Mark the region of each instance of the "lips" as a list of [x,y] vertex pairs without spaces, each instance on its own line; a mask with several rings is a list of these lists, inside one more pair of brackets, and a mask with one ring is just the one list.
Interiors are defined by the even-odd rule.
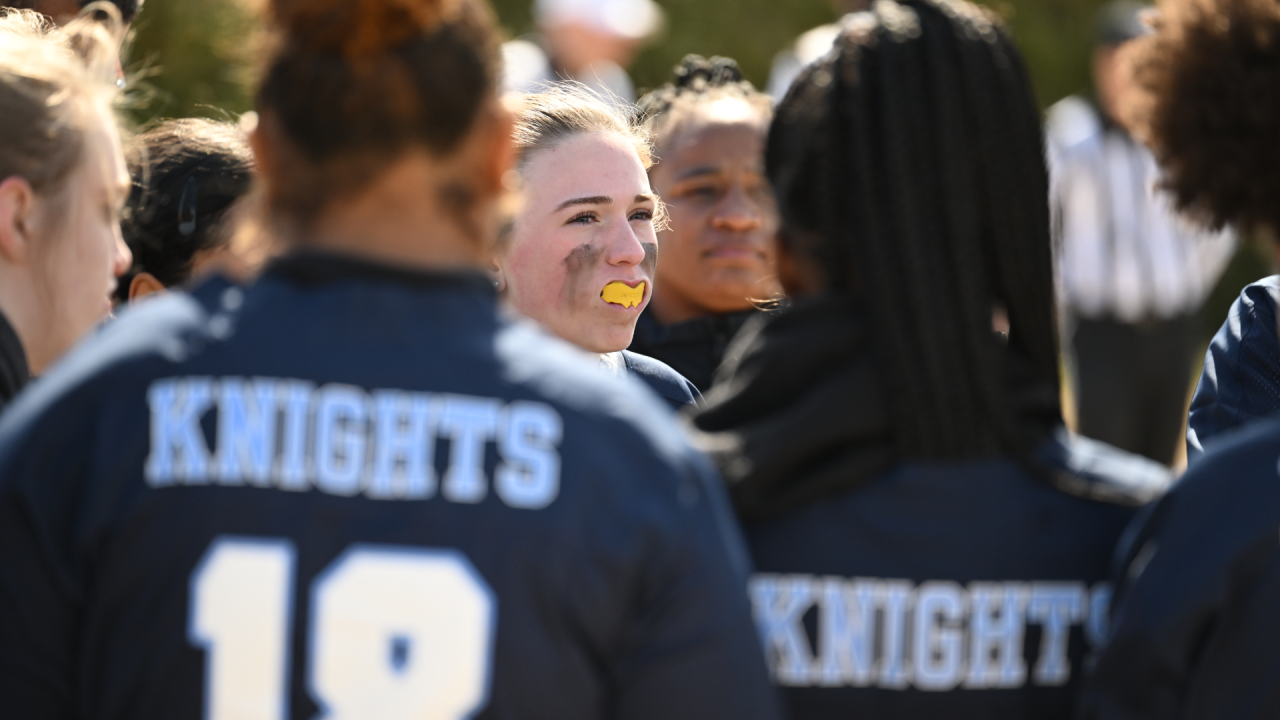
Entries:
[[644,297],[645,290],[647,285],[645,281],[640,281],[634,288],[620,281],[614,281],[607,284],[602,291],[600,296],[605,302],[628,308],[639,307]]
[[711,243],[702,249],[701,254],[702,258],[715,259],[740,260],[740,259],[757,260],[765,258],[765,251],[759,244],[739,239],[727,239]]

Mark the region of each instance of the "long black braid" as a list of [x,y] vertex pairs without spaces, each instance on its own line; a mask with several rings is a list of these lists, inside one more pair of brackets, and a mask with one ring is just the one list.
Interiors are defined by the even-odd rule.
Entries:
[[[766,150],[766,170],[779,198],[783,242],[826,269],[829,288],[861,299],[877,337],[878,359],[888,387],[898,455],[903,458],[954,459],[1010,452],[1024,458],[1029,448],[1009,382],[1009,373],[1019,373],[1057,415],[1058,359],[1050,247],[1046,173],[1038,111],[1021,58],[1003,25],[992,14],[957,0],[877,0],[867,12],[849,15],[833,53],[804,71],[777,110]],[[993,338],[992,319],[995,307],[1006,309],[1011,326],[1006,347]]]

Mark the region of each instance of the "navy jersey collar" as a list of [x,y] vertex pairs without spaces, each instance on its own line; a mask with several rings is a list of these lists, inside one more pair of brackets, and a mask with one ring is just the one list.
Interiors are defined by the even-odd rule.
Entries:
[[0,313],[0,408],[4,407],[30,379],[30,371],[24,349],[17,334],[3,313]]
[[265,270],[265,274],[281,277],[299,285],[314,286],[353,280],[360,280],[405,285],[415,287],[464,290],[496,295],[493,281],[479,270],[432,270],[417,268],[330,251],[306,249],[292,251],[272,261]]

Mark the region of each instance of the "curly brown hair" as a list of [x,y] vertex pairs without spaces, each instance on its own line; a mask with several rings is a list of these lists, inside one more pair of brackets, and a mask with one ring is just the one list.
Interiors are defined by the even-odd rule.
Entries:
[[1245,228],[1280,229],[1280,92],[1280,3],[1275,0],[1169,0],[1154,18],[1155,33],[1135,42],[1133,61],[1134,78],[1140,92],[1124,113],[1139,136],[1152,148],[1166,173],[1165,183],[1180,210],[1216,230],[1230,223]]

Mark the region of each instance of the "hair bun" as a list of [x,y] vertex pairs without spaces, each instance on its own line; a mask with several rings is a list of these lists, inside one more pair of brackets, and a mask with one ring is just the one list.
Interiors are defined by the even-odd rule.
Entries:
[[743,75],[736,61],[729,58],[717,56],[707,59],[699,55],[691,54],[685,57],[675,69],[672,83],[677,88],[686,88],[696,90],[708,86],[713,87],[742,82]]
[[415,37],[427,34],[454,18],[464,0],[270,0],[272,19],[296,46],[320,53],[335,53],[351,59],[375,55],[403,45]]

